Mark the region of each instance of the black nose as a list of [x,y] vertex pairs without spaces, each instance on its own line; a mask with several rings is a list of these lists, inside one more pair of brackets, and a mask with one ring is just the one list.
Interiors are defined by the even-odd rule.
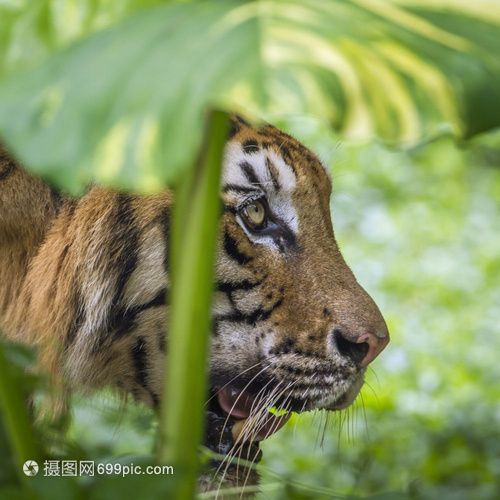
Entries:
[[368,342],[354,342],[348,339],[343,330],[339,328],[335,328],[333,331],[333,337],[337,348],[340,354],[349,358],[357,365],[360,365],[367,355],[370,348]]

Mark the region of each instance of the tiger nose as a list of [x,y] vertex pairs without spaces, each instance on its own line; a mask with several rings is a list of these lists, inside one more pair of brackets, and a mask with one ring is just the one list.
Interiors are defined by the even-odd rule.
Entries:
[[334,328],[333,335],[335,344],[340,354],[349,358],[362,368],[367,366],[382,352],[389,342],[389,334],[385,323],[376,333],[370,332],[365,332],[359,335],[355,335],[351,333],[346,329],[340,327]]

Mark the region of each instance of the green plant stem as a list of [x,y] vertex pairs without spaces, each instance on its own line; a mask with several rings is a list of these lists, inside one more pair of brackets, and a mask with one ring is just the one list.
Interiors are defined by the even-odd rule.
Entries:
[[170,277],[172,282],[168,339],[168,350],[164,396],[163,400],[159,457],[161,462],[174,465],[177,478],[174,486],[173,497],[180,500],[194,498],[199,463],[198,450],[203,434],[203,419],[206,394],[206,361],[214,276],[214,263],[220,211],[219,188],[224,146],[228,131],[228,116],[224,113],[215,111],[210,113],[206,130],[206,140],[199,160],[182,181],[176,194],[171,235]]
[[0,407],[6,432],[12,448],[15,458],[17,467],[16,468],[22,480],[25,479],[22,469],[23,464],[27,459],[39,460],[40,454],[37,446],[34,432],[30,421],[25,403],[23,399],[23,392],[7,361],[4,351],[4,347],[0,342]]

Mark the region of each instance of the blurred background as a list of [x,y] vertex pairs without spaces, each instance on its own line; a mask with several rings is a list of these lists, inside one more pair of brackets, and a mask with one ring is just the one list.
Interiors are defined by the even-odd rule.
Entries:
[[[293,134],[316,152],[333,172],[332,211],[337,240],[350,267],[383,311],[393,341],[368,372],[366,384],[352,409],[333,415],[318,413],[293,416],[285,428],[264,442],[262,498],[332,498],[336,496],[386,498],[500,499],[500,173],[500,3],[495,1],[377,1],[149,2],[50,1],[30,2],[0,0],[0,76],[0,132],[34,171],[76,193],[89,179],[140,190],[154,189],[182,172],[181,166],[192,159],[202,132],[200,117],[206,104],[215,104],[266,120]],[[71,449],[72,456],[90,456],[95,459],[150,454],[158,424],[150,409],[132,403],[124,406],[106,393],[90,397],[75,397],[74,416],[63,444],[54,437],[51,450]],[[110,164],[107,159],[124,146],[130,154]],[[170,163],[162,169],[150,167],[173,151]],[[136,59],[124,65],[128,52],[137,45]],[[190,36],[200,33],[200,44],[186,42]]]

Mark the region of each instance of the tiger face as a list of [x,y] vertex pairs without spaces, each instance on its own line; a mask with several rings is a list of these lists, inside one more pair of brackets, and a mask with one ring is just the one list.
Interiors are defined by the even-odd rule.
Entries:
[[293,138],[270,126],[256,130],[240,120],[234,119],[234,134],[226,147],[222,192],[224,207],[217,265],[217,290],[214,309],[214,326],[210,364],[212,394],[226,418],[247,422],[236,426],[247,440],[263,438],[281,426],[287,418],[273,418],[266,409],[274,405],[286,410],[341,409],[352,403],[361,388],[366,367],[385,347],[389,340],[386,324],[376,304],[358,283],[341,255],[334,237],[330,212],[331,179],[319,159]]

